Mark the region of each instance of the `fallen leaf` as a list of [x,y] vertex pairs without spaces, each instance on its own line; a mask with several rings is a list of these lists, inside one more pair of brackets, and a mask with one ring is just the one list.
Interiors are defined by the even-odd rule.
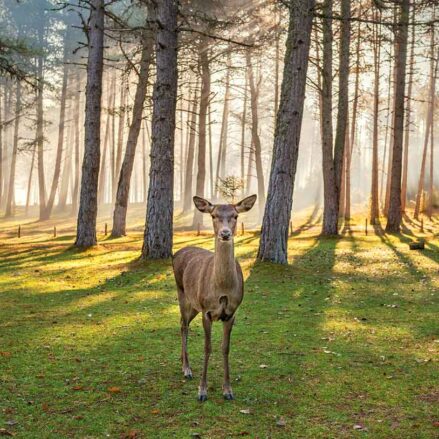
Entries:
[[14,436],[14,433],[10,432],[7,430],[3,428],[0,428],[0,436]]
[[250,414],[250,410],[248,409],[243,409],[239,411],[241,412],[239,413],[244,414]]
[[0,356],[5,357],[11,357],[11,352],[0,351]]
[[154,414],[159,414],[160,412],[160,410],[158,409],[155,409],[151,410],[151,413]]
[[119,393],[121,392],[121,388],[116,386],[112,386],[114,387],[110,387],[106,390],[108,390],[108,392],[113,393]]
[[263,369],[268,368],[268,365],[264,364],[261,364],[259,367]]
[[84,390],[84,386],[80,385],[77,385],[71,388],[73,389],[71,390],[75,391],[79,391]]
[[49,410],[49,405],[47,403],[43,403],[42,406],[42,410],[47,413]]

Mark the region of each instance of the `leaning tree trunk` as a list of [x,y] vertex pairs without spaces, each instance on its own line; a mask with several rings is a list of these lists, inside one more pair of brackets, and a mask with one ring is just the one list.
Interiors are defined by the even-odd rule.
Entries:
[[16,163],[18,148],[18,132],[20,123],[21,103],[21,85],[20,81],[17,81],[16,92],[15,118],[14,127],[13,147],[12,151],[10,168],[9,181],[8,192],[7,196],[6,205],[5,216],[9,217],[14,215],[15,199],[15,179]]
[[313,16],[314,0],[290,0],[290,15],[282,84],[280,103],[276,123],[273,156],[267,198],[262,226],[260,244],[257,257],[261,260],[266,260],[278,263],[287,263],[287,247],[289,223],[291,214],[293,190],[297,163],[305,95],[306,80]]
[[59,185],[59,179],[61,170],[62,154],[63,150],[65,125],[66,102],[68,75],[68,66],[67,62],[68,52],[68,47],[67,43],[68,39],[68,34],[66,34],[64,41],[64,59],[63,76],[61,92],[60,111],[58,133],[58,140],[54,171],[49,197],[43,215],[41,219],[46,220],[50,218],[55,200],[55,196]]
[[173,232],[173,188],[174,154],[175,122],[178,72],[177,67],[177,22],[178,4],[177,0],[163,0],[156,3],[155,10],[157,21],[160,25],[156,31],[156,68],[157,72],[153,98],[152,134],[150,176],[146,222],[142,252],[142,259],[152,259],[169,258],[172,254]]
[[136,148],[142,120],[143,110],[148,82],[153,46],[153,41],[152,36],[148,34],[143,35],[143,45],[140,66],[139,77],[135,95],[132,116],[133,116],[129,131],[125,154],[120,174],[113,217],[113,226],[111,235],[114,237],[119,237],[126,234],[126,221],[127,209],[129,198],[130,182],[133,169]]
[[[375,225],[379,222],[379,217],[378,168],[378,145],[379,123],[379,107],[380,85],[380,67],[381,61],[380,57],[381,49],[381,30],[379,24],[375,24],[373,28],[373,38],[374,36],[373,47],[374,75],[374,90],[373,113],[373,134],[372,157],[372,168],[371,175],[372,175],[371,188],[370,224]],[[375,17],[377,22],[380,17],[376,12]]]
[[402,163],[402,156],[404,121],[405,80],[406,70],[407,48],[409,15],[410,9],[410,0],[402,0],[400,4],[401,9],[400,13],[399,24],[396,36],[397,41],[396,62],[396,80],[394,106],[394,121],[393,144],[392,165],[389,206],[386,228],[386,232],[399,232],[402,218],[401,209],[401,185]]
[[[202,36],[199,46],[199,64],[201,71],[201,91],[199,117],[199,128],[198,132],[199,136],[198,141],[198,164],[196,184],[196,195],[204,198],[206,169],[206,143],[207,133],[206,126],[207,112],[209,103],[211,79],[210,74],[210,68],[208,54],[208,42],[207,37]],[[198,224],[202,224],[202,213],[196,209],[194,210],[193,227],[197,227]]]
[[35,161],[36,150],[36,146],[34,145],[32,153],[32,157],[31,162],[29,173],[27,188],[26,202],[25,207],[25,213],[27,216],[29,209],[30,201],[30,197],[32,185],[32,181],[34,165]]
[[89,49],[87,71],[85,123],[84,156],[82,170],[80,201],[77,224],[77,235],[75,245],[79,247],[89,247],[97,244],[96,229],[98,179],[100,159],[100,139],[101,107],[102,87],[104,40],[104,0],[90,0],[90,15],[88,35],[89,39]]
[[256,170],[258,189],[258,200],[259,214],[262,215],[263,210],[265,203],[265,190],[264,177],[262,163],[262,150],[259,132],[258,100],[259,90],[259,83],[256,87],[253,71],[250,51],[246,50],[246,65],[248,72],[248,76],[250,92],[250,97],[251,119],[252,120],[251,129],[252,142],[254,147],[254,151]]

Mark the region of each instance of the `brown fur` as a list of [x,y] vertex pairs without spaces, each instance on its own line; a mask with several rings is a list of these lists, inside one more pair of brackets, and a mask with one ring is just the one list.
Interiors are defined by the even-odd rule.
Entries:
[[204,366],[199,389],[199,400],[204,402],[207,398],[207,369],[211,348],[211,326],[213,321],[223,320],[224,328],[223,346],[224,378],[223,392],[226,399],[234,399],[230,383],[228,357],[231,331],[234,323],[235,313],[242,301],[244,292],[242,269],[234,257],[234,246],[233,239],[236,229],[238,213],[249,210],[256,200],[256,195],[245,199],[236,205],[214,205],[198,197],[194,197],[195,206],[202,212],[211,214],[215,233],[215,253],[196,247],[187,247],[180,250],[174,255],[173,262],[174,274],[177,286],[181,317],[182,353],[182,366],[184,375],[188,378],[192,378],[192,372],[189,363],[187,351],[187,340],[189,324],[198,313],[202,313],[203,325],[205,332],[205,355]]

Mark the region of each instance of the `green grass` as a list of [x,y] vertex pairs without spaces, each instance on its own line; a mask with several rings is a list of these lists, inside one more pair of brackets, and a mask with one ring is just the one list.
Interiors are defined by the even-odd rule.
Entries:
[[[221,324],[214,324],[214,349],[209,368],[209,400],[202,405],[195,400],[202,361],[203,335],[199,317],[192,323],[188,350],[196,379],[190,382],[183,379],[180,366],[179,312],[171,266],[169,261],[138,263],[142,234],[132,232],[129,237],[112,241],[101,236],[98,248],[82,253],[71,248],[72,234],[52,239],[45,230],[19,239],[4,233],[0,246],[0,427],[20,438],[187,438],[191,437],[216,438],[250,437],[255,438],[431,438],[439,436],[438,332],[439,240],[431,236],[424,251],[408,251],[409,229],[405,235],[388,237],[358,233],[338,239],[318,239],[315,229],[296,234],[290,239],[289,266],[254,263],[259,236],[250,232],[236,239],[236,250],[246,278],[246,294],[232,336],[231,363],[235,402],[221,399],[222,370],[220,350]],[[212,237],[177,232],[174,246],[197,245],[212,249]]]

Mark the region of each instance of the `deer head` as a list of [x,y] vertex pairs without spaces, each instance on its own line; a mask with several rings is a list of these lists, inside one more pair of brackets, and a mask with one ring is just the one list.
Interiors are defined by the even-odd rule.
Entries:
[[213,227],[215,235],[221,242],[232,241],[235,234],[238,216],[239,213],[247,212],[252,208],[256,201],[257,197],[256,195],[252,195],[235,204],[212,204],[207,200],[197,196],[193,197],[194,204],[199,211],[203,213],[208,213],[212,216]]

